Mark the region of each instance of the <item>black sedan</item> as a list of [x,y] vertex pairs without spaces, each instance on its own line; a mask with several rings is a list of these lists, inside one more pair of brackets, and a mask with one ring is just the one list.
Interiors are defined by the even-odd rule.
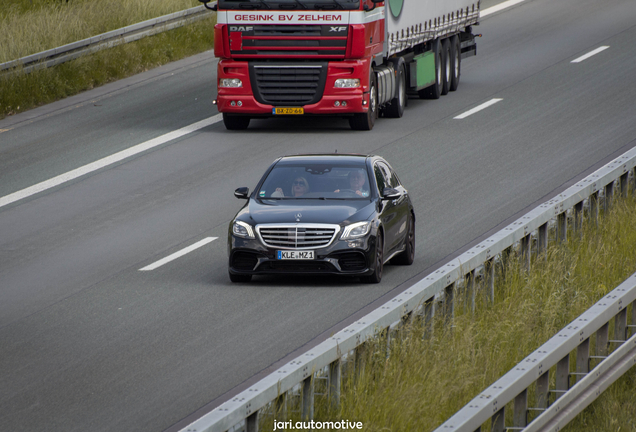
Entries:
[[408,193],[389,164],[380,156],[330,154],[326,155],[299,155],[282,157],[273,162],[251,194],[247,186],[237,189],[234,196],[248,201],[230,223],[228,236],[229,274],[232,282],[249,282],[253,275],[274,274],[334,274],[359,276],[364,283],[379,283],[382,277],[383,265],[390,260],[396,264],[411,265],[414,259],[415,243],[415,214]]

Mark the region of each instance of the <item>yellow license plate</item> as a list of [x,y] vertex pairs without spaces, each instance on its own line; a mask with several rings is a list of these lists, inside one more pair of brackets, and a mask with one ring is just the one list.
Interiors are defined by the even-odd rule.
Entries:
[[300,107],[288,107],[284,108],[273,108],[273,114],[276,115],[303,115],[304,113],[304,108]]

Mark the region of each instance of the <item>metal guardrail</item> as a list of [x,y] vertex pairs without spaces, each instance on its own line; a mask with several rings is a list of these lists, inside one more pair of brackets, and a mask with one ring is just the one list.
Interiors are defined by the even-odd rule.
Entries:
[[192,8],[142,22],[59,47],[0,64],[0,72],[18,70],[25,73],[29,73],[35,69],[46,68],[72,60],[84,55],[96,52],[100,50],[135,41],[142,38],[170,30],[210,16],[213,12],[202,6]]
[[[616,188],[623,194],[627,194],[631,172],[631,189],[635,190],[634,183],[636,176],[636,146],[549,201],[543,204],[418,282],[404,292],[382,306],[276,371],[183,429],[182,432],[225,432],[244,421],[247,432],[258,431],[258,412],[272,402],[279,404],[284,395],[300,385],[302,389],[302,416],[310,421],[313,417],[313,380],[315,372],[326,370],[331,400],[336,404],[339,398],[342,356],[363,347],[365,341],[387,328],[391,328],[413,313],[423,313],[428,320],[434,315],[440,298],[444,298],[443,312],[452,313],[453,292],[456,284],[467,280],[474,299],[475,270],[483,266],[485,271],[486,287],[489,297],[494,299],[494,261],[496,257],[511,250],[514,245],[519,244],[524,258],[530,259],[533,233],[537,236],[538,252],[547,249],[549,223],[556,222],[557,240],[566,239],[568,222],[573,223],[575,228],[580,228],[584,202],[587,200],[592,217],[597,218],[602,194],[604,208],[608,207]],[[584,332],[579,343],[590,337]],[[564,363],[557,369],[564,370]],[[519,393],[510,396],[516,399]]]
[[[610,385],[632,367],[636,365],[636,332],[628,339],[629,328],[636,329],[636,273],[616,288],[480,394],[438,428],[435,432],[481,432],[483,423],[491,419],[491,431],[520,430],[528,432],[546,431],[557,432],[600,395]],[[505,427],[506,405],[514,400],[513,427]],[[528,388],[536,382],[536,407],[528,408]],[[570,372],[570,353],[576,350],[576,372]],[[551,368],[556,367],[554,371],[556,389],[550,390]],[[633,303],[631,325],[627,324],[627,307]],[[609,339],[610,322],[614,318],[614,339]],[[590,355],[591,337],[595,337],[595,355]],[[531,411],[541,414],[529,423],[528,415]],[[609,348],[613,344],[619,344],[619,348],[608,356]],[[591,361],[601,361],[594,368],[590,368]],[[550,394],[554,394],[555,401],[550,405]],[[571,377],[575,378],[575,385],[570,387]]]

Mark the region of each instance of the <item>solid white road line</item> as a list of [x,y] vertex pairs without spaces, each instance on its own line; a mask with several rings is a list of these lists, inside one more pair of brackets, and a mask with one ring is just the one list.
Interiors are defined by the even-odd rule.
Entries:
[[495,98],[474,108],[456,117],[453,118],[455,119],[463,119],[484,109],[499,102],[504,99],[499,98]]
[[525,0],[509,0],[495,6],[485,9],[480,12],[480,17],[484,17],[490,15],[490,14],[498,12],[507,8],[511,7],[524,1]]
[[0,208],[7,205],[54,187],[118,162],[130,157],[186,135],[213,124],[220,122],[223,119],[221,113],[211,117],[145,142],[81,167],[32,186],[0,198]]
[[217,239],[217,237],[207,237],[192,245],[170,255],[158,261],[143,268],[139,269],[139,271],[151,271],[156,269],[193,251],[200,248],[213,241]]
[[570,62],[572,63],[579,63],[603,51],[609,48],[609,46],[602,46],[598,48],[574,60]]

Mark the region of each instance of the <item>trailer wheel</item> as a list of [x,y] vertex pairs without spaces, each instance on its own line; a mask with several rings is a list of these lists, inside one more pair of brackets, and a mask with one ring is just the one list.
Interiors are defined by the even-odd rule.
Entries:
[[248,128],[250,121],[250,117],[239,116],[223,113],[223,119],[226,129],[231,130],[244,130]]
[[378,115],[379,110],[378,105],[377,84],[377,80],[374,72],[372,72],[370,79],[369,104],[367,113],[357,113],[349,118],[350,127],[354,130],[366,130],[364,131],[372,130]]
[[451,71],[452,69],[450,84],[450,91],[456,91],[459,85],[460,78],[461,72],[461,49],[459,36],[455,35],[450,39],[451,55]]
[[435,39],[432,43],[432,51],[435,56],[435,83],[427,88],[418,91],[419,97],[422,99],[440,99],[444,79],[443,74],[443,65],[444,63],[442,45],[439,39]]
[[442,73],[443,75],[442,80],[442,84],[441,95],[447,95],[450,89],[450,84],[452,72],[451,53],[451,46],[448,37],[442,41],[442,47],[443,69]]
[[397,92],[396,97],[391,100],[389,105],[384,109],[385,116],[391,118],[402,118],[407,101],[406,84],[406,74],[404,68],[403,61],[398,63],[396,70],[397,74],[396,82],[397,86]]

